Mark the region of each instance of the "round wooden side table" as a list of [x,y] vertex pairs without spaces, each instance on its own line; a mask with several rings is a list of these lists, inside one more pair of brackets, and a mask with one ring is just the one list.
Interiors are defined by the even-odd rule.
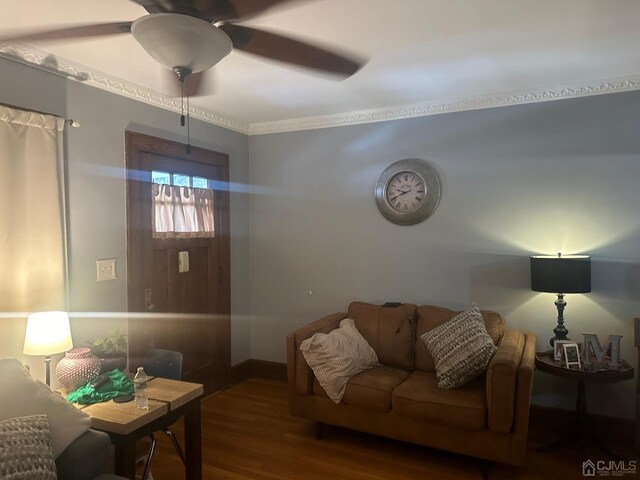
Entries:
[[[536,367],[542,371],[560,377],[577,381],[576,417],[574,427],[570,427],[567,431],[563,433],[557,441],[538,449],[538,451],[550,451],[562,444],[577,438],[584,450],[590,441],[594,443],[603,451],[613,458],[621,457],[610,450],[587,424],[587,403],[585,387],[587,383],[613,383],[634,378],[634,370],[626,361],[621,360],[619,367],[614,370],[604,369],[593,370],[583,369],[569,369],[564,366],[564,362],[554,360],[552,352],[537,352],[535,361]],[[608,361],[600,367],[608,368]]]

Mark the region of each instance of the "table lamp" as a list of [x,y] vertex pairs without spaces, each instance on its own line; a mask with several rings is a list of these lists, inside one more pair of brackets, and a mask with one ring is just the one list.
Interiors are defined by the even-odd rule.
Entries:
[[553,348],[555,340],[566,340],[568,331],[564,324],[563,312],[566,305],[564,295],[568,293],[587,293],[591,291],[591,260],[589,256],[583,255],[576,255],[562,256],[559,252],[558,256],[534,256],[530,257],[531,277],[531,291],[555,293],[558,297],[555,303],[558,312],[557,325],[553,330],[554,335],[549,341]]
[[73,347],[68,314],[61,311],[48,311],[44,312],[33,313],[28,315],[23,352],[25,355],[44,355],[46,384],[50,387],[50,369],[51,355],[69,350]]

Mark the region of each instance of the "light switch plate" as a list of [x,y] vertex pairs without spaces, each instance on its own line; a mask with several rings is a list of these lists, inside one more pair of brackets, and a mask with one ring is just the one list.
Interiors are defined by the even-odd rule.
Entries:
[[187,251],[180,251],[178,254],[178,268],[179,273],[182,273],[189,272],[189,252]]
[[103,281],[116,280],[116,259],[108,259],[104,260],[96,260],[97,270],[97,281],[99,282]]

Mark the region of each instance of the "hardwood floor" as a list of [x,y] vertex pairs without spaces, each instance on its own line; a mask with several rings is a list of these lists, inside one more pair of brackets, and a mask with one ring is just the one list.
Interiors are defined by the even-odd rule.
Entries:
[[[440,479],[480,480],[486,472],[490,480],[582,479],[581,463],[586,459],[578,447],[560,449],[546,453],[535,452],[535,448],[554,439],[553,433],[531,429],[528,459],[524,468],[513,468],[481,461],[471,458],[330,426],[325,427],[323,440],[316,440],[314,422],[292,417],[288,414],[287,383],[275,380],[250,379],[202,401],[203,479],[208,480],[220,479],[241,480],[375,480]],[[163,435],[158,435],[158,445],[151,469],[155,480],[178,480],[184,478],[182,465],[169,440]],[[592,460],[605,459],[599,451],[588,451]],[[182,426],[178,424],[172,429],[182,441]],[[625,475],[624,480],[630,480],[633,476]]]

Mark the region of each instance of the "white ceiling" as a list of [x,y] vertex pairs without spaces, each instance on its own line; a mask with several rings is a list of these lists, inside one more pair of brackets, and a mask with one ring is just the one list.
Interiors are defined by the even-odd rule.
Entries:
[[[245,24],[286,34],[369,59],[364,68],[346,81],[335,81],[332,77],[290,67],[235,51],[213,67],[214,94],[191,101],[204,112],[201,117],[251,133],[370,121],[463,109],[543,100],[640,88],[640,2],[636,0],[312,0],[269,11]],[[128,94],[130,83],[157,92],[166,91],[156,64],[130,35],[95,40],[43,42],[29,46],[0,45],[0,51],[17,54],[40,63],[46,52],[55,55],[61,71],[89,71],[92,83],[103,88],[112,88],[114,77],[123,83],[112,89]],[[13,33],[27,29],[109,21],[131,21],[147,13],[140,6],[127,0],[2,0],[0,7],[0,33]],[[155,96],[150,103],[167,103]]]

